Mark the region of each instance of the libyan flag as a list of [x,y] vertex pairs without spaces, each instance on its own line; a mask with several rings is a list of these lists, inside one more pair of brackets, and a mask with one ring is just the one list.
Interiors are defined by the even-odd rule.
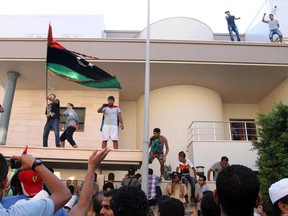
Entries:
[[116,88],[121,89],[121,85],[115,76],[111,76],[111,75],[100,68],[82,58],[81,56],[73,52],[66,49],[52,37],[52,28],[49,24],[48,41],[47,51],[46,66],[47,70],[51,73],[59,76],[66,80],[90,87],[97,88]]

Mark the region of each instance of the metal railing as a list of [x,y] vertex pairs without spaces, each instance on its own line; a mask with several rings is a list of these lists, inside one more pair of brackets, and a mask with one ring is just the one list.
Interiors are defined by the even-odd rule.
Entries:
[[257,134],[255,121],[193,121],[190,125],[188,129],[189,143],[196,141],[210,141],[231,140],[229,141],[235,140],[239,141],[240,140],[246,141],[257,140]]

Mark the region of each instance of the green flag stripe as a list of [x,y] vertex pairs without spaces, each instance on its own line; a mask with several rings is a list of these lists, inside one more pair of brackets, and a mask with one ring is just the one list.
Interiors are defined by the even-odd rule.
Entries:
[[67,78],[74,80],[74,82],[90,87],[97,88],[116,88],[121,89],[121,86],[119,82],[115,76],[108,79],[96,81],[88,78],[74,71],[69,68],[59,64],[47,63],[47,68],[53,72],[54,73],[62,77]]
[[77,83],[87,86],[97,88],[116,88],[121,89],[121,86],[116,77],[112,77],[111,79],[103,81],[89,81],[77,82]]
[[93,81],[93,80],[88,78],[69,68],[60,64],[48,63],[47,64],[47,68],[55,73],[60,76],[76,80],[83,81]]

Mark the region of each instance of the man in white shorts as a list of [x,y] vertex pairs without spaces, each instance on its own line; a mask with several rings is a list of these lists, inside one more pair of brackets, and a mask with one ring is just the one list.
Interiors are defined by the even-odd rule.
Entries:
[[110,138],[112,140],[114,149],[118,149],[118,124],[122,131],[124,127],[123,121],[119,107],[114,105],[115,99],[112,95],[108,97],[108,102],[107,104],[103,104],[97,111],[99,113],[103,113],[103,120],[101,128],[102,134],[102,149],[106,148],[107,146],[107,142]]

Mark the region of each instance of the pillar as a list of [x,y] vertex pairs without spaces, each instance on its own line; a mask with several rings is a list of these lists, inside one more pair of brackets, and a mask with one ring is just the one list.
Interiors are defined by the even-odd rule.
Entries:
[[7,74],[7,78],[4,96],[3,102],[2,106],[3,106],[4,111],[1,115],[0,122],[0,145],[5,145],[6,143],[7,133],[9,125],[10,117],[12,108],[13,100],[15,92],[17,80],[20,75],[18,72],[13,71],[9,71]]

